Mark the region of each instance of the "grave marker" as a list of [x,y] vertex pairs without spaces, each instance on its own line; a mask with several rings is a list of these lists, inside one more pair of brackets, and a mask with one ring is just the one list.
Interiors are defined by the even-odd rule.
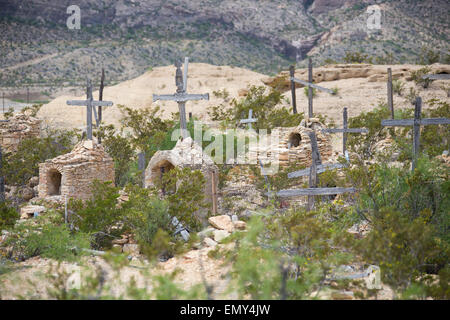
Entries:
[[394,119],[394,114],[393,97],[393,93],[392,76],[392,72],[391,68],[388,68],[387,70],[388,74],[387,91],[387,96],[388,106],[391,112],[391,119]]
[[295,83],[303,84],[303,85],[308,87],[308,117],[311,118],[313,117],[313,107],[312,100],[313,102],[312,91],[312,87],[320,91],[326,92],[332,95],[336,94],[333,90],[319,86],[313,83],[312,84],[313,79],[312,74],[312,61],[309,57],[308,74],[308,81],[300,80],[294,76],[295,71],[294,66],[290,66],[290,77],[293,108],[293,113],[296,114],[297,112],[296,102],[295,87]]
[[5,191],[4,180],[2,162],[2,148],[0,145],[0,203],[4,202],[5,200]]
[[338,128],[322,129],[321,131],[325,133],[343,133],[343,154],[346,155],[346,145],[348,133],[368,133],[368,130],[364,128],[348,128],[348,117],[347,108],[344,108],[343,113],[343,128]]
[[177,90],[175,94],[171,95],[159,95],[153,94],[153,103],[159,100],[164,101],[174,101],[178,103],[180,116],[180,128],[182,132],[182,137],[185,138],[188,136],[186,121],[186,116],[185,105],[187,101],[198,100],[209,100],[209,94],[187,94],[187,82],[188,64],[189,60],[186,56],[184,67],[184,75],[181,69],[181,63],[177,62],[175,65],[177,69],[176,70],[175,83],[176,81]]
[[138,155],[138,170],[142,171],[142,187],[146,186],[145,185],[145,152],[140,152]]
[[257,122],[258,119],[256,118],[252,118],[253,112],[251,108],[249,111],[249,114],[247,119],[242,119],[241,118],[240,123],[248,124],[249,125],[249,129],[252,130],[252,123]]
[[67,105],[76,106],[86,106],[87,110],[87,127],[86,131],[88,140],[92,140],[92,112],[94,108],[94,114],[98,125],[98,119],[96,113],[95,106],[112,106],[114,102],[108,101],[97,101],[93,100],[92,93],[92,84],[90,80],[87,80],[87,100],[72,100],[66,101]]
[[414,119],[387,120],[382,120],[382,126],[413,126],[413,152],[412,171],[416,170],[415,169],[420,147],[420,126],[429,125],[450,124],[450,118],[429,118],[421,119],[422,102],[422,98],[417,96],[415,104],[415,112]]

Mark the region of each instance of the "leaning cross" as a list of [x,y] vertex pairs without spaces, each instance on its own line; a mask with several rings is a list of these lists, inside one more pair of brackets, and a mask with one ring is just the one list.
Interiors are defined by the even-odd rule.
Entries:
[[248,122],[249,128],[251,131],[252,129],[252,123],[257,122],[258,119],[256,118],[252,118],[253,112],[251,108],[249,111],[249,113],[248,117],[249,118],[240,120],[240,124],[241,123],[247,124]]
[[322,129],[322,132],[329,133],[343,133],[343,154],[346,155],[346,145],[348,133],[368,133],[368,130],[364,128],[348,128],[348,119],[347,108],[344,108],[343,113],[343,128],[338,128]]
[[295,89],[295,83],[303,84],[303,85],[308,87],[308,114],[309,118],[313,118],[313,106],[312,101],[313,99],[312,88],[334,95],[335,93],[333,90],[319,86],[313,83],[312,84],[313,79],[312,74],[312,62],[309,58],[308,73],[308,81],[301,80],[297,78],[295,78],[294,74],[295,70],[293,66],[291,66],[290,71],[291,93],[292,93],[293,113],[296,114],[297,112],[296,104]]
[[450,124],[450,118],[429,118],[421,119],[422,97],[416,97],[415,106],[415,112],[414,119],[387,120],[382,120],[381,125],[384,126],[413,126],[413,154],[412,171],[415,170],[417,158],[419,154],[420,144],[420,125],[427,125]]
[[[276,195],[280,197],[308,196],[308,210],[311,210],[314,206],[315,201],[314,196],[333,195],[341,194],[346,193],[352,193],[356,192],[356,188],[329,187],[331,188],[317,188],[318,180],[317,174],[324,171],[323,169],[330,165],[324,165],[320,164],[320,158],[318,157],[317,142],[315,132],[308,132],[311,141],[312,153],[312,164],[308,171],[309,177],[309,188],[280,190]],[[298,174],[302,171],[297,171],[290,174],[289,178],[292,178],[304,175],[305,174]]]
[[185,138],[188,136],[186,121],[186,117],[185,106],[187,101],[196,100],[209,100],[209,94],[186,94],[187,86],[188,60],[186,56],[184,66],[184,75],[181,69],[181,63],[177,62],[175,65],[177,69],[176,70],[175,83],[176,81],[177,90],[175,94],[171,95],[159,95],[153,94],[153,103],[159,100],[164,101],[175,101],[178,103],[180,116],[180,128],[182,132],[182,137]]
[[92,111],[94,111],[94,115],[96,119],[98,125],[98,119],[95,107],[98,106],[112,106],[114,102],[108,101],[97,101],[93,100],[92,91],[92,84],[89,79],[87,82],[87,100],[71,100],[67,101],[67,105],[78,106],[87,106],[87,139],[92,141]]

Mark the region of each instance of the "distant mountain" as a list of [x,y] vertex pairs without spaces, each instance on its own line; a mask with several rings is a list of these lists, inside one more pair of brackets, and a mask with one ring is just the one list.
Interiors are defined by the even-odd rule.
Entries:
[[[265,74],[275,74],[297,61],[298,66],[304,66],[306,56],[312,56],[316,65],[334,61],[341,61],[347,52],[361,52],[388,63],[417,63],[423,45],[440,54],[441,62],[448,58],[449,48],[449,22],[450,2],[446,0],[413,1],[409,0],[382,1],[330,0],[146,0],[99,0],[57,0],[0,0],[0,87],[35,83],[59,86],[77,86],[84,82],[86,75],[98,78],[99,68],[105,66],[110,84],[136,77],[152,67],[173,64],[174,60],[188,55],[194,62],[243,67]],[[69,30],[66,25],[68,7],[75,3],[81,8],[81,30]],[[367,6],[377,4],[380,9],[380,29],[368,29],[367,22],[372,14],[367,13]]]

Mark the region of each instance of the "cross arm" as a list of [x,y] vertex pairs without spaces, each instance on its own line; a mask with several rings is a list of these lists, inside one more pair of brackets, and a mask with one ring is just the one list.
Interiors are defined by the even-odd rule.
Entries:
[[163,101],[167,101],[184,102],[192,100],[209,100],[209,93],[205,94],[188,94],[180,93],[182,94],[164,95],[159,95],[153,94],[153,102],[155,102],[159,100]]
[[326,92],[333,95],[336,93],[333,90],[319,86],[309,82],[305,81],[299,79],[294,77],[290,77],[290,80],[304,85],[307,86],[318,89],[318,90]]
[[364,128],[345,128],[347,129],[339,128],[332,128],[328,129],[322,129],[321,131],[325,133],[368,133],[368,130]]
[[112,106],[113,104],[113,102],[108,101],[82,100],[69,100],[65,103],[67,103],[67,105],[78,106],[87,106],[89,102],[90,104],[91,102],[91,106]]
[[450,74],[430,74],[422,76],[422,79],[439,80],[449,80],[450,78]]
[[240,123],[250,123],[257,122],[258,119],[254,118],[255,119],[244,119],[240,120]]
[[333,188],[309,188],[297,189],[293,189],[281,190],[275,194],[279,197],[284,197],[305,196],[312,196],[329,195],[333,195],[347,193],[355,193],[357,189],[353,188],[331,187]]
[[[349,165],[338,163],[333,163],[335,164],[328,163],[324,163],[326,164],[317,165],[317,170],[316,168],[317,173],[322,173],[328,170],[338,169],[341,168],[346,167]],[[294,178],[304,176],[308,176],[310,173],[311,168],[307,168],[305,169],[289,173],[288,174],[288,178]]]
[[[410,126],[414,125],[414,119],[400,119],[398,120],[382,120],[381,125],[384,126]],[[450,124],[450,119],[448,118],[427,118],[423,119],[420,119],[419,123],[421,124],[419,125],[429,125],[446,124]]]

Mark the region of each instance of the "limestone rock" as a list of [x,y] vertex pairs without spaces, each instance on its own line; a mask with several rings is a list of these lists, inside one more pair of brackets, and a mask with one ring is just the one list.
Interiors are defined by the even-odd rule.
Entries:
[[22,207],[20,210],[20,218],[23,219],[27,219],[33,216],[35,212],[39,214],[45,211],[47,209],[43,206],[35,205],[27,205],[29,206]]
[[212,227],[209,227],[197,233],[198,237],[202,239],[203,238],[208,237],[213,235],[213,233],[216,229]]
[[21,191],[20,194],[24,201],[28,201],[32,199],[34,196],[34,192],[33,188],[28,187],[24,187]]
[[224,230],[215,230],[214,233],[214,240],[217,242],[219,242],[228,237],[231,234],[228,231]]
[[123,247],[123,253],[126,253],[132,255],[138,255],[139,253],[139,246],[136,244],[125,244]]
[[30,188],[34,188],[34,187],[39,185],[39,177],[37,176],[35,176],[31,178],[30,179],[28,183],[28,185]]
[[209,223],[214,227],[221,230],[225,230],[229,232],[232,232],[234,228],[230,216],[226,215],[222,215],[218,216],[210,217],[208,220]]
[[208,237],[207,237],[203,239],[203,243],[208,247],[215,247],[217,244],[217,242],[212,239]]
[[246,222],[242,221],[233,221],[234,228],[238,230],[245,230],[246,228]]

